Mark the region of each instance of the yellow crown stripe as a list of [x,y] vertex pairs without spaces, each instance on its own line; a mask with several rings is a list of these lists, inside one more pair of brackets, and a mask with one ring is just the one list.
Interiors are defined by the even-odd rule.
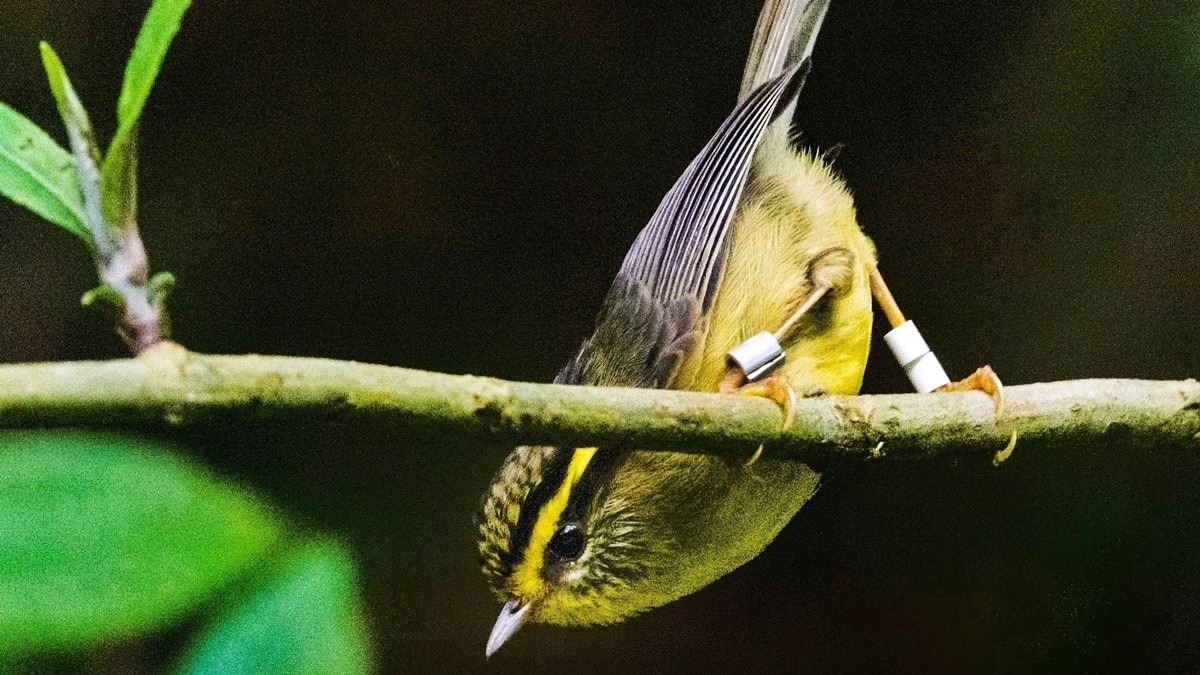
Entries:
[[543,581],[540,571],[546,548],[556,530],[559,519],[569,502],[571,491],[583,475],[590,461],[597,452],[597,448],[575,448],[564,479],[553,497],[543,505],[536,521],[523,558],[512,574],[512,578],[518,597],[527,602],[540,597]]

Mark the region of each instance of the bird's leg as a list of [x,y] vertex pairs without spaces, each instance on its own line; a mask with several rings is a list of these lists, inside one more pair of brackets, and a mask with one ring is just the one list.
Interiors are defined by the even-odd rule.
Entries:
[[[784,375],[777,373],[752,381],[748,381],[746,371],[732,359],[725,376],[719,386],[719,393],[733,393],[766,398],[777,403],[784,411],[782,430],[789,428],[794,419],[796,398],[795,390]],[[782,362],[783,353],[779,342],[810,309],[831,290],[829,286],[823,285],[815,288],[809,293],[796,311],[770,336],[774,341],[774,347],[780,351],[778,361],[770,369]],[[762,455],[764,445],[760,444],[749,460],[745,463],[746,467],[752,466]]]
[[854,254],[846,248],[836,247],[827,249],[815,255],[807,262],[805,276],[809,292],[789,317],[773,333],[776,339],[782,342],[800,320],[828,293],[838,296],[849,290],[853,283],[856,261]]
[[998,376],[990,366],[983,366],[964,379],[954,382],[950,381],[912,323],[907,321],[877,268],[872,268],[870,274],[872,294],[881,307],[893,329],[885,338],[918,391],[948,392],[977,390],[988,394],[994,402],[996,415],[1000,413],[1003,403],[1003,386]]
[[[721,393],[739,393],[770,398],[783,406],[788,401],[794,401],[794,395],[785,399],[780,397],[781,391],[778,387],[769,387],[765,388],[757,386],[769,381],[786,379],[777,374],[759,380],[782,361],[782,350],[779,343],[801,317],[807,312],[830,290],[828,286],[822,286],[813,289],[797,309],[784,323],[781,327],[772,333],[762,333],[755,337],[764,351],[756,351],[760,347],[755,344],[754,351],[749,354],[748,358],[758,360],[750,361],[740,358],[736,349],[731,353],[726,373],[717,390]],[[739,345],[739,349],[752,345],[751,340]],[[757,368],[759,362],[764,364]]]
[[907,322],[896,301],[879,272],[877,266],[870,271],[870,284],[873,297],[883,311],[893,329]]
[[[783,429],[787,429],[794,420],[796,393],[784,375],[770,372],[783,362],[784,354],[780,344],[799,322],[822,298],[831,293],[837,295],[850,286],[853,276],[855,257],[845,248],[832,248],[821,252],[810,260],[806,272],[809,290],[797,307],[777,329],[770,333],[762,332],[730,351],[729,366],[719,388],[719,392],[764,397],[776,402],[784,411]],[[761,445],[746,465],[753,464],[762,453]]]
[[[807,315],[820,300],[828,294],[839,295],[851,286],[853,279],[855,256],[848,250],[840,247],[827,249],[813,256],[808,262],[805,276],[809,290],[795,309],[773,332],[761,332],[730,351],[728,371],[718,390],[724,393],[740,392],[748,385],[764,378],[783,362],[783,351],[780,345],[801,319]],[[756,395],[766,395],[784,406],[779,388],[772,388],[767,390],[755,389]],[[794,396],[786,400],[794,400]]]

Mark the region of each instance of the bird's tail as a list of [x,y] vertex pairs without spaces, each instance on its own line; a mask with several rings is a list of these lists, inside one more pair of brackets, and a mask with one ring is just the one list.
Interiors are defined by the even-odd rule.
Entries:
[[[831,0],[766,0],[758,19],[739,94],[739,101],[743,100],[757,87],[775,78],[787,69],[809,57]],[[790,114],[783,116],[790,119]]]

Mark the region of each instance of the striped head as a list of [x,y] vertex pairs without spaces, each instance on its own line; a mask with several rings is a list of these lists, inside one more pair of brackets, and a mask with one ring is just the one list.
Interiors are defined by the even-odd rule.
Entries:
[[631,614],[623,597],[642,575],[641,553],[645,550],[640,528],[626,500],[614,494],[609,483],[622,455],[618,450],[589,448],[571,449],[526,446],[515,449],[498,473],[482,503],[478,517],[480,558],[484,572],[494,593],[506,603],[487,646],[489,656],[526,621],[564,625],[610,624]]

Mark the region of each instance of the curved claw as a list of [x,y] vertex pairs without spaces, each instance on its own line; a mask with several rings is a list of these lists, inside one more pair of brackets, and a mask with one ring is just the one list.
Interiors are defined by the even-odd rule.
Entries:
[[786,430],[794,420],[797,397],[795,391],[786,378],[781,375],[773,375],[762,380],[746,384],[734,390],[733,393],[744,395],[766,398],[775,402],[783,409],[784,418],[781,430]]
[[939,387],[935,392],[974,391],[980,391],[989,395],[994,400],[995,413],[998,418],[1002,410],[1004,400],[1003,391],[1003,385],[995,371],[989,366],[984,365],[965,378]]
[[[722,393],[729,393],[766,398],[775,402],[783,409],[784,417],[781,431],[788,429],[794,420],[797,398],[796,392],[784,376],[776,374],[759,381],[738,385],[744,380],[740,370],[731,368],[718,390]],[[759,458],[764,450],[761,444],[745,465],[753,465]]]
[[745,462],[743,466],[747,468],[753,466],[761,456],[764,449],[764,445],[760,444],[750,458]]
[[793,387],[785,381],[784,384],[788,397],[786,406],[784,419],[781,430],[784,431],[788,429],[794,421],[795,417],[795,412],[797,400],[797,395]]

